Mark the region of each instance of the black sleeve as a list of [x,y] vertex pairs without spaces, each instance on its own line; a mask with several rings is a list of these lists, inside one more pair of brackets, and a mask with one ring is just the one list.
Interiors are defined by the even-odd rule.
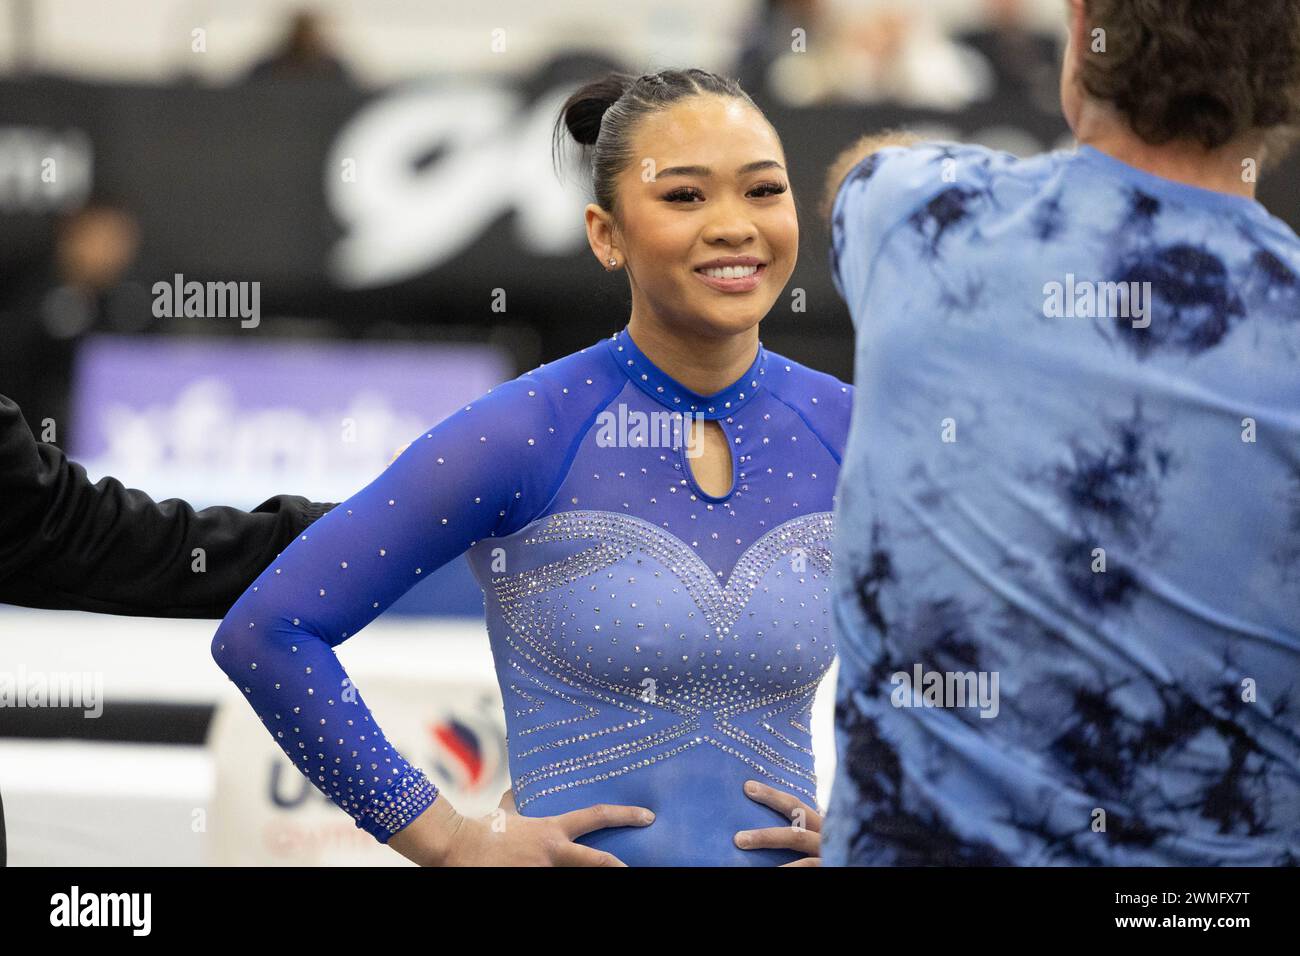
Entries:
[[126,488],[111,476],[92,485],[83,467],[69,460],[56,446],[36,442],[16,404],[0,394],[0,603],[42,608],[82,610],[122,615],[219,619],[268,564],[306,527],[333,507],[295,496],[276,496],[247,512],[225,506],[196,511],[179,498],[156,502],[144,492]]

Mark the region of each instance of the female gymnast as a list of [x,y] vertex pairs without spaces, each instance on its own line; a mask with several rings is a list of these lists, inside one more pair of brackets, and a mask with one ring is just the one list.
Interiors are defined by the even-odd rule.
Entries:
[[[829,597],[833,499],[852,399],[848,385],[762,348],[757,329],[790,278],[797,258],[798,225],[780,138],[735,82],[695,69],[634,77],[615,74],[579,90],[566,102],[555,132],[588,147],[596,201],[585,210],[590,248],[607,270],[627,270],[633,306],[618,334],[491,390],[416,439],[381,476],[299,536],[236,603],[213,639],[212,653],[299,770],[368,832],[415,862],[431,865],[817,865],[820,839],[809,725],[812,697],[834,654]],[[495,821],[461,816],[387,740],[332,652],[426,575],[464,552],[485,594],[487,628],[505,709],[512,786]]]

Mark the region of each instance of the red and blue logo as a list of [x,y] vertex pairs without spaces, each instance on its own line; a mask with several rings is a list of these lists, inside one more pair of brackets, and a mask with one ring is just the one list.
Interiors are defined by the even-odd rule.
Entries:
[[433,723],[430,727],[430,733],[433,740],[433,768],[439,777],[453,786],[466,792],[472,792],[481,788],[491,776],[495,762],[487,754],[483,735],[461,721],[451,718]]

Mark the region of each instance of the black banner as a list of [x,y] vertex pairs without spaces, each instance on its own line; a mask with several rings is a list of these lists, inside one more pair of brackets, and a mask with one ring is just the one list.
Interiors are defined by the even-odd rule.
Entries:
[[[146,286],[179,273],[202,280],[259,280],[266,314],[330,320],[345,334],[367,335],[380,325],[410,331],[435,326],[527,324],[541,331],[543,358],[554,358],[618,328],[627,317],[625,279],[605,275],[591,258],[582,229],[583,184],[552,169],[550,133],[560,103],[572,83],[419,83],[368,93],[329,83],[265,83],[216,88],[88,85],[63,79],[0,82],[0,276],[22,274],[49,255],[53,217],[95,193],[110,196],[137,216],[144,241],[135,271]],[[768,346],[846,377],[851,373],[848,316],[833,290],[827,266],[827,234],[816,212],[826,169],[841,149],[862,133],[907,126],[933,138],[955,138],[1026,153],[1059,147],[1069,140],[1064,121],[1025,100],[999,99],[955,113],[916,113],[891,108],[768,108],[769,117],[783,138],[802,225],[801,259],[788,291],[763,328]],[[1300,223],[1296,162],[1266,175],[1260,197],[1283,220]],[[789,290],[804,289],[806,312],[791,311]],[[493,311],[498,289],[505,290],[506,312]]]
[[1014,943],[1053,950],[1094,938],[1183,946],[1194,937],[1221,948],[1288,933],[1294,873],[1277,869],[1170,870],[1034,869],[973,870],[911,869],[801,869],[785,875],[771,869],[623,871],[622,875],[577,869],[543,875],[529,870],[412,871],[405,868],[370,869],[356,876],[327,869],[156,870],[104,868],[80,871],[49,869],[0,871],[7,940],[58,939],[73,934],[77,942],[148,939],[189,944],[200,936],[209,944],[258,942],[310,946],[309,940],[327,940],[331,946],[372,945],[385,920],[434,908],[429,930],[435,947],[454,931],[471,950],[500,943],[494,922],[506,913],[517,935],[553,938],[561,915],[580,919],[588,935],[624,937],[633,925],[656,937],[679,927],[674,907],[653,898],[667,889],[704,907],[706,916],[692,920],[692,934],[703,941],[747,939],[759,933],[765,946],[879,945],[896,940],[911,949],[955,942],[973,952]]

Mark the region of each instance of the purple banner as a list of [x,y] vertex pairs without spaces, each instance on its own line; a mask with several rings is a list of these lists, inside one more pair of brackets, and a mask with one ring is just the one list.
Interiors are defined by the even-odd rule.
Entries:
[[513,375],[513,365],[506,353],[489,346],[271,340],[251,340],[99,337],[86,340],[78,356],[73,399],[78,441],[70,453],[96,477],[108,474],[160,497],[184,496],[197,506],[218,503],[245,507],[276,493],[294,493],[322,500],[344,500],[385,469],[398,449],[466,403]]

